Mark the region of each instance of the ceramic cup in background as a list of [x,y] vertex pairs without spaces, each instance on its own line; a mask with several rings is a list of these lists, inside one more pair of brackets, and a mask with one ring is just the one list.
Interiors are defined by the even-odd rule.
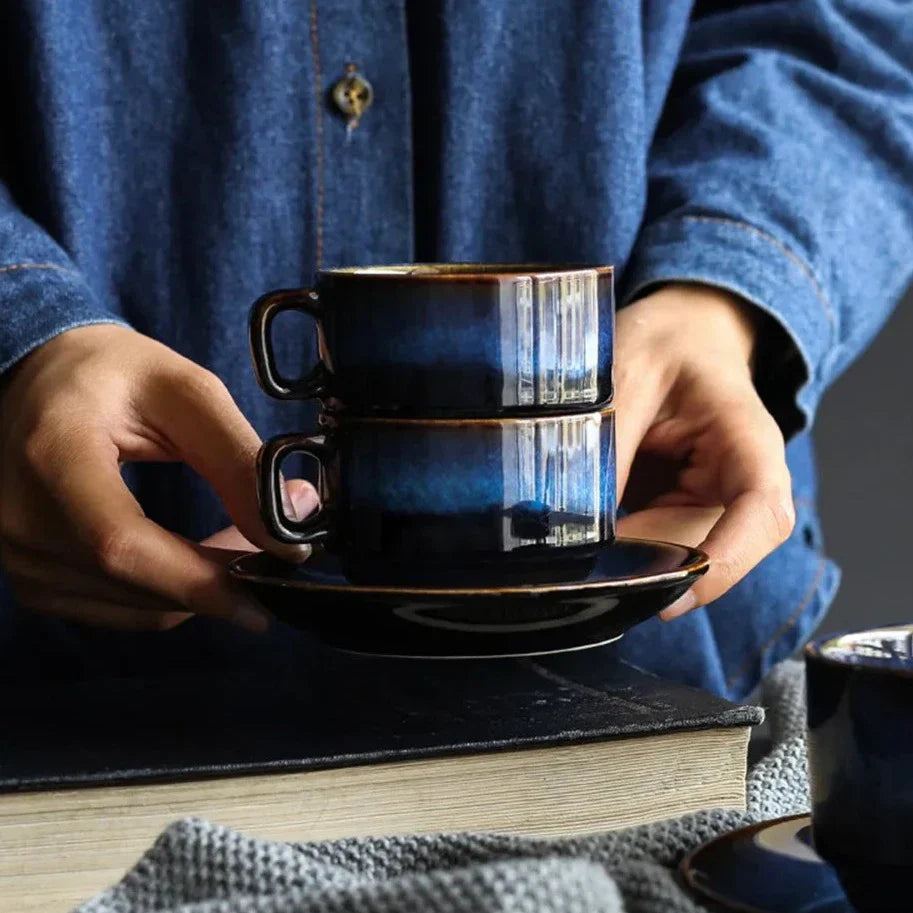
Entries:
[[913,883],[913,624],[828,637],[809,645],[806,650],[809,770],[811,783],[813,831],[816,851],[835,867],[848,896],[859,913],[899,913],[911,910],[910,888]]
[[[335,269],[321,272],[314,290],[281,290],[264,295],[255,303],[250,315],[250,343],[257,379],[266,392],[281,399],[319,398],[336,409],[347,409],[358,414],[459,415],[487,416],[542,411],[586,411],[611,401],[614,320],[613,267],[585,267],[478,264],[418,264],[414,265]],[[311,316],[317,325],[319,361],[300,378],[284,378],[277,366],[273,343],[273,320],[283,311],[299,311]]]
[[[615,501],[614,412],[610,408],[600,412],[533,418],[432,420],[343,416],[329,419],[324,436],[286,435],[269,440],[261,447],[258,470],[261,513],[272,534],[281,541],[303,543],[323,541],[327,548],[353,561],[410,562],[439,558],[449,561],[488,559],[521,554],[590,546],[611,542],[614,536]],[[285,457],[296,451],[317,459],[321,468],[318,487],[322,505],[318,512],[302,520],[289,519],[282,509],[280,468]]]

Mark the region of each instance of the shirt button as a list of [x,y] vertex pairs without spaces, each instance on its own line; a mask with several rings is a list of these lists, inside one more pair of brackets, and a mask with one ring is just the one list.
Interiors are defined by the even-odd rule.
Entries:
[[354,65],[349,65],[346,69],[346,73],[334,86],[332,90],[332,98],[337,107],[349,122],[349,127],[354,128],[363,114],[371,105],[373,101],[373,89],[369,81],[361,74],[357,70]]

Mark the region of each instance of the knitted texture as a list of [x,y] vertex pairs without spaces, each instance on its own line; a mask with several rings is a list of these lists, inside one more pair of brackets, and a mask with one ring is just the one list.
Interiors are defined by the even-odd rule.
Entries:
[[231,830],[197,819],[180,820],[165,830],[153,846],[119,884],[79,907],[75,913],[404,913],[698,913],[703,909],[676,884],[675,867],[685,853],[711,838],[750,822],[808,810],[805,734],[804,673],[800,662],[790,661],[779,666],[765,683],[759,700],[767,708],[773,747],[748,773],[747,811],[709,810],[658,823],[585,837],[545,840],[506,835],[468,834],[349,839],[317,843],[289,844],[250,839]]

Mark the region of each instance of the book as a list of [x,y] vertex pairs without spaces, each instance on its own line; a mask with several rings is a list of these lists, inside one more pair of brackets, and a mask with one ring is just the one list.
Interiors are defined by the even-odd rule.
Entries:
[[616,659],[610,647],[548,657],[497,661],[416,662],[358,657],[312,647],[307,653],[265,666],[163,670],[157,676],[96,674],[41,684],[3,683],[4,723],[0,761],[0,910],[61,912],[118,879],[172,820],[195,815],[263,838],[302,841],[375,834],[475,830],[554,836],[596,832],[675,816],[704,807],[743,808],[748,736],[762,712],[653,676]]

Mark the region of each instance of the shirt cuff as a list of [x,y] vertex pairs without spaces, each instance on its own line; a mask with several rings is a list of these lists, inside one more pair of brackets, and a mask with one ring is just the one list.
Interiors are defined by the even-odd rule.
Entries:
[[66,330],[81,326],[103,323],[128,325],[124,319],[99,305],[80,273],[52,262],[23,262],[0,266],[0,374],[4,373],[35,348]]
[[716,216],[684,215],[653,222],[642,230],[623,276],[620,300],[622,306],[641,296],[651,286],[671,282],[694,282],[725,288],[761,309],[775,321],[777,331],[761,341],[755,381],[787,437],[810,424],[825,387],[825,370],[837,338],[836,316],[811,268],[777,238],[747,223]]

